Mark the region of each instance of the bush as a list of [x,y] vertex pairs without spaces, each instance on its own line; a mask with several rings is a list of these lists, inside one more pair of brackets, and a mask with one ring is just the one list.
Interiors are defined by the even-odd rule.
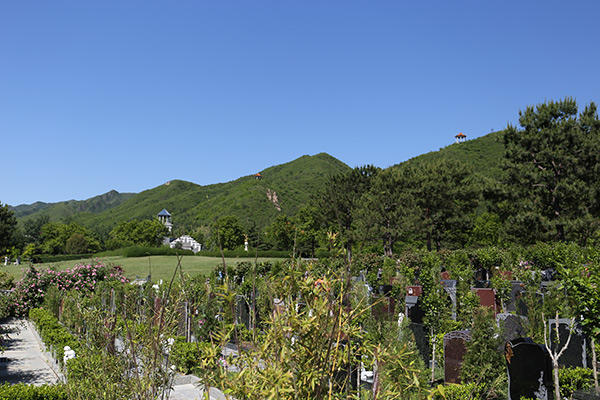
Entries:
[[42,254],[33,256],[36,263],[49,263],[62,261],[66,261],[84,259],[88,258],[91,259],[94,255],[91,253],[87,253],[83,254],[64,254],[56,255]]
[[482,398],[478,394],[481,390],[481,386],[474,383],[470,383],[468,384],[451,384],[444,386],[440,385],[433,390],[431,398],[435,400],[464,400],[462,399],[478,400]]
[[29,317],[36,326],[41,337],[46,346],[54,349],[58,361],[62,366],[64,351],[64,347],[68,346],[77,352],[80,348],[79,342],[76,337],[71,334],[65,327],[61,325],[55,317],[47,310],[40,308],[35,308],[30,310]]
[[67,385],[72,399],[130,399],[135,398],[132,393],[135,387],[127,373],[128,369],[126,360],[120,357],[97,351],[96,352],[86,349],[79,354],[73,359],[68,362],[67,375]]
[[211,357],[209,354],[212,347],[209,343],[199,342],[189,343],[182,337],[177,337],[171,350],[170,355],[172,363],[176,366],[178,371],[187,374],[194,371],[194,370],[202,365],[202,360]]
[[40,386],[28,385],[21,383],[13,385],[6,383],[0,385],[0,400],[13,400],[17,399],[24,400],[67,400],[67,394],[65,385],[61,384],[53,385],[44,385]]
[[12,295],[14,314],[18,316],[26,315],[29,309],[37,307],[43,302],[46,291],[51,287],[55,287],[61,291],[65,291],[73,289],[85,292],[93,291],[98,282],[106,280],[111,281],[120,281],[124,283],[129,281],[123,275],[122,267],[116,266],[107,266],[99,263],[95,265],[78,265],[70,269],[59,271],[48,269],[39,271],[32,267],[25,273],[23,277],[16,285]]
[[570,368],[563,368],[559,369],[559,379],[561,398],[570,398],[574,391],[588,389],[592,387],[592,381],[593,373],[591,369],[577,367],[573,368],[569,367]]
[[139,257],[159,255],[195,255],[191,250],[187,250],[173,249],[167,246],[155,247],[135,246],[131,246],[122,249],[122,256],[129,258],[130,257]]
[[[287,258],[291,256],[291,251],[269,250],[259,250],[257,254],[254,249],[251,249],[247,252],[242,249],[237,249],[235,250],[224,250],[224,256],[228,258],[253,258],[257,255],[264,258],[266,257],[271,258]],[[217,250],[218,251],[201,251],[195,254],[199,256],[212,257],[221,257],[221,252]]]

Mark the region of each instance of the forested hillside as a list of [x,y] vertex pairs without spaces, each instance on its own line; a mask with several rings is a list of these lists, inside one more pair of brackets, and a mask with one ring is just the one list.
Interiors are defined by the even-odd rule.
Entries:
[[[299,207],[307,202],[312,194],[320,190],[331,176],[350,169],[346,164],[325,153],[321,153],[313,156],[306,155],[287,163],[270,167],[230,182],[203,186],[190,182],[175,180],[137,194],[128,194],[119,202],[115,202],[101,210],[91,207],[100,196],[81,202],[67,202],[51,204],[42,209],[37,203],[15,207],[17,217],[29,219],[41,215],[47,215],[55,221],[69,217],[70,221],[76,222],[102,232],[106,232],[119,223],[133,219],[143,219],[154,218],[161,209],[165,208],[172,214],[175,227],[193,227],[210,225],[215,219],[227,215],[234,215],[244,224],[252,223],[261,228],[269,224],[276,215],[281,214],[292,215]],[[77,212],[72,203],[85,203],[88,207],[81,207]],[[253,174],[260,173],[260,179]]]
[[53,203],[36,202],[32,204],[23,204],[11,208],[14,212],[17,218],[48,216],[50,220],[58,220],[68,218],[81,213],[99,213],[114,207],[122,203],[134,195],[134,193],[120,193],[114,190],[85,200],[70,200],[61,202]]

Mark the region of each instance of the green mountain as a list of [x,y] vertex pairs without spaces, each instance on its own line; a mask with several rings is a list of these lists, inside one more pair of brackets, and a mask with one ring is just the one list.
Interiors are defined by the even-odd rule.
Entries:
[[423,154],[408,160],[404,162],[417,166],[426,163],[443,159],[456,160],[461,161],[473,167],[474,171],[482,177],[498,179],[501,175],[502,171],[501,167],[504,154],[503,131],[497,131],[477,138],[460,143],[455,143],[435,151]]
[[[153,218],[165,207],[171,214],[175,228],[209,225],[218,217],[228,215],[236,215],[244,225],[254,223],[259,227],[265,227],[279,213],[292,214],[308,201],[311,195],[320,190],[331,176],[350,169],[346,164],[327,154],[322,153],[312,156],[306,155],[287,163],[268,168],[260,172],[260,177],[249,175],[229,182],[203,186],[180,180],[173,180],[154,188],[130,196],[118,204],[98,212],[87,209],[72,215],[72,220],[100,231],[107,231],[120,222],[135,219]],[[38,215],[44,210],[31,211],[30,216]],[[34,210],[37,203],[27,206]],[[54,213],[50,218],[57,219]]]
[[90,213],[97,214],[119,205],[134,195],[133,193],[121,193],[114,190],[85,200],[72,200],[54,203],[37,202],[27,205],[26,204],[10,207],[15,212],[15,216],[20,219],[29,218],[45,215],[49,216],[51,220],[59,220],[73,217],[81,213]]
[[[193,227],[210,225],[216,218],[226,215],[236,215],[244,225],[256,224],[259,229],[266,226],[280,213],[292,215],[327,183],[328,177],[351,169],[346,164],[323,152],[313,156],[306,155],[287,163],[270,167],[260,172],[260,177],[249,175],[233,181],[204,186],[180,180],[173,180],[154,188],[135,194],[112,191],[83,201],[69,201],[57,203],[46,203],[38,202],[28,205],[20,205],[13,208],[17,217],[21,220],[47,214],[52,221],[68,219],[105,232],[123,220],[154,218],[164,207],[171,213],[175,227]],[[439,150],[420,155],[404,162],[410,164],[419,165],[442,159],[453,159],[462,161],[472,166],[479,175],[485,178],[498,178],[501,174],[501,164],[504,153],[502,138],[503,131],[498,131],[462,143],[452,144]]]

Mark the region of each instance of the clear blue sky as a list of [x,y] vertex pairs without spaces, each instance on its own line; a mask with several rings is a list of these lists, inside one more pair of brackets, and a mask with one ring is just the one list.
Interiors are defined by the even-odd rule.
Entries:
[[581,106],[600,99],[599,2],[595,1],[292,1],[5,1],[0,3],[0,202],[10,204],[83,199],[115,189],[122,192],[137,192],[154,187],[174,178],[205,184],[227,181],[308,154],[327,152],[352,166],[371,164],[385,167],[450,144],[455,134],[462,131],[472,139],[516,121],[519,109],[548,100],[574,96]]

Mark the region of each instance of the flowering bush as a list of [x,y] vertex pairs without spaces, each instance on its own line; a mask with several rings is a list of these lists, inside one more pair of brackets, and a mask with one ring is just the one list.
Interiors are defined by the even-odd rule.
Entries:
[[32,267],[26,272],[24,276],[15,286],[13,293],[13,313],[18,316],[26,315],[29,309],[39,306],[43,301],[47,288],[54,287],[60,291],[75,290],[85,292],[89,292],[94,290],[98,282],[107,280],[127,283],[128,279],[123,274],[123,269],[119,266],[108,266],[98,262],[94,265],[78,265],[72,268],[61,271],[57,271],[53,269],[47,269],[43,272]]

